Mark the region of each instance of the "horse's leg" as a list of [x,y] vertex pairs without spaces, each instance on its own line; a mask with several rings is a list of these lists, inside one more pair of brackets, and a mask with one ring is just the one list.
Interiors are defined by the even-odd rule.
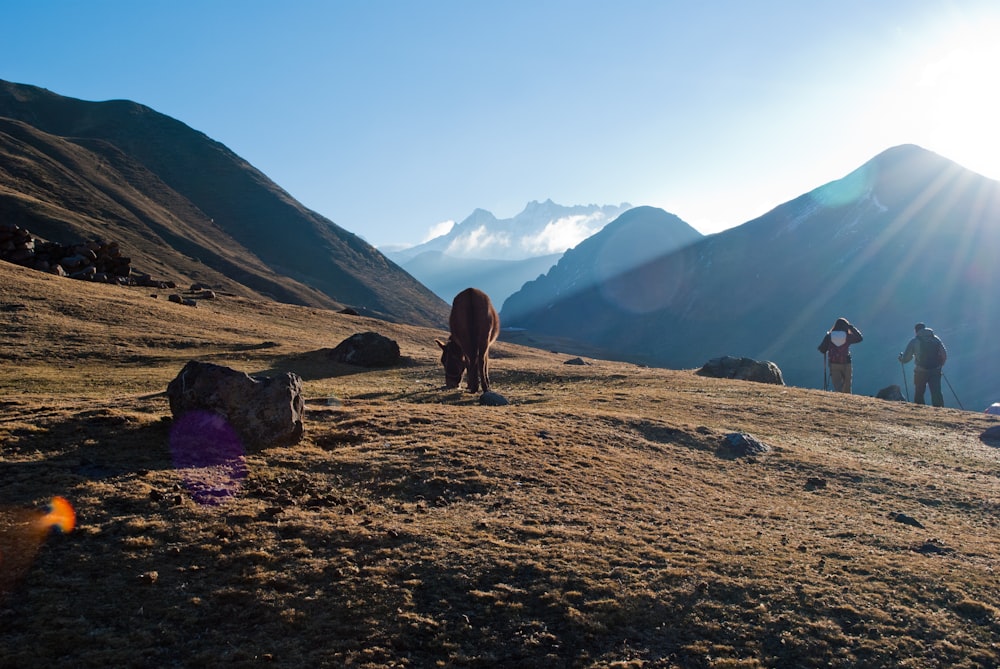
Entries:
[[480,378],[483,390],[485,392],[489,391],[491,384],[489,376],[489,365],[488,350],[483,352],[481,359],[482,361]]
[[474,393],[478,392],[480,384],[480,359],[478,355],[474,355],[468,359],[467,373],[468,389],[469,393]]

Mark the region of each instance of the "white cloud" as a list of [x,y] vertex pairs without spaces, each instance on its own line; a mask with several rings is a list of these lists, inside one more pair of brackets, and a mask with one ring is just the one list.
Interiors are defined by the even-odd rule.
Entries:
[[456,222],[453,220],[446,220],[431,226],[425,236],[420,243],[424,243],[438,237],[446,235],[455,226]]
[[453,240],[446,250],[448,254],[459,256],[475,256],[479,253],[486,253],[499,249],[507,249],[510,245],[510,239],[508,234],[504,232],[496,233],[490,233],[484,225],[467,234],[462,235]]
[[524,237],[520,243],[523,249],[527,252],[534,255],[543,255],[561,253],[575,246],[604,227],[608,221],[602,213],[597,213],[588,216],[584,215],[569,216],[550,221],[538,235]]

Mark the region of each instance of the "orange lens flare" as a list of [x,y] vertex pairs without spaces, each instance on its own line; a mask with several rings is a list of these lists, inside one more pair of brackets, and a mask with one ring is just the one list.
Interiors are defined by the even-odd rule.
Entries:
[[62,533],[67,533],[73,530],[75,526],[76,518],[75,511],[69,502],[63,497],[56,496],[51,500],[48,513],[43,516],[41,520],[47,529],[58,528]]

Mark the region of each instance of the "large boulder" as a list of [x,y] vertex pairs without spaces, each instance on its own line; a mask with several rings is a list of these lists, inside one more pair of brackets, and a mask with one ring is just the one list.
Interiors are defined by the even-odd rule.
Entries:
[[302,393],[302,380],[297,374],[289,373],[276,377],[256,377],[216,364],[194,361],[190,361],[168,385],[167,393],[172,414],[176,420],[192,411],[211,411],[225,418],[239,436],[245,448],[252,449],[296,444],[301,438],[303,433],[304,399]]
[[743,357],[723,356],[709,361],[697,372],[699,375],[717,378],[738,379],[780,385],[784,385],[782,373],[775,363],[768,361],[759,361]]
[[375,332],[356,333],[342,342],[331,351],[331,356],[335,361],[363,367],[389,367],[400,363],[400,350],[398,345],[395,341]]

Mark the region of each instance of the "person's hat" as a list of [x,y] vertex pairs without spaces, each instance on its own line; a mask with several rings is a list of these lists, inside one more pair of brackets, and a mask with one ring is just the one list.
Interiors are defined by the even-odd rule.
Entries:
[[922,322],[918,322],[914,327],[915,331],[919,332],[919,331],[923,330],[927,326]]

